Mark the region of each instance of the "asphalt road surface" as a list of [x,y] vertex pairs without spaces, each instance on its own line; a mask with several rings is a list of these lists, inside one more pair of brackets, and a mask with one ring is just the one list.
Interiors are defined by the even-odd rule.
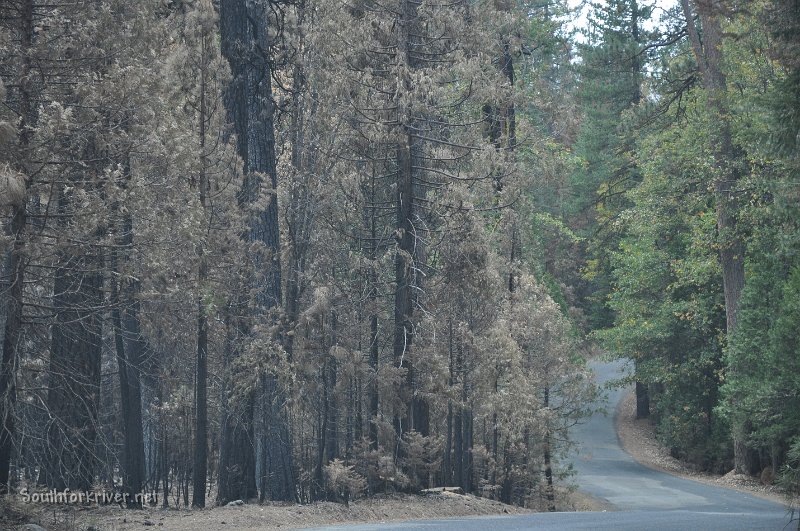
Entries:
[[[530,529],[545,530],[649,530],[682,531],[774,530],[791,531],[798,529],[797,521],[790,521],[790,514],[785,506],[732,490],[708,485],[672,476],[641,466],[622,450],[614,426],[613,413],[625,392],[619,388],[608,391],[607,415],[598,414],[573,430],[573,437],[580,445],[572,459],[577,473],[575,480],[582,491],[610,504],[615,509],[601,512],[565,513],[542,513],[522,516],[457,518],[393,523],[376,523],[354,526],[333,526],[319,529],[332,530],[351,529],[359,531],[376,530],[404,530],[505,531]],[[625,368],[621,362],[592,364],[599,384],[619,377]]]

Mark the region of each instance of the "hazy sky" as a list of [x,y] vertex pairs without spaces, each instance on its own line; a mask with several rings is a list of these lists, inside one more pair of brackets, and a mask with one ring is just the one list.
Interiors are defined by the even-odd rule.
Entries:
[[[640,5],[649,5],[655,7],[651,23],[645,26],[647,29],[657,26],[664,11],[678,4],[678,0],[640,0]],[[580,31],[581,28],[585,28],[587,24],[587,16],[590,9],[586,0],[568,0],[568,4],[573,10],[584,5],[576,20],[568,25]],[[576,37],[580,40],[580,36]]]

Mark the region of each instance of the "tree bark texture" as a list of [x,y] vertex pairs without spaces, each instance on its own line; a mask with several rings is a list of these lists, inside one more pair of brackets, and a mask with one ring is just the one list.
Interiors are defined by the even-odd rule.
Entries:
[[[221,0],[220,5],[222,52],[230,64],[233,78],[226,95],[226,106],[237,137],[237,149],[244,163],[245,180],[242,193],[242,202],[246,204],[256,202],[262,193],[267,192],[270,198],[268,205],[255,216],[250,225],[247,236],[249,240],[263,243],[268,251],[267,257],[253,256],[255,267],[256,302],[260,314],[280,307],[281,299],[280,250],[277,199],[275,192],[277,185],[274,130],[274,103],[272,99],[272,73],[268,56],[271,44],[268,35],[268,9],[265,1]],[[268,444],[259,445],[267,464],[269,499],[291,501],[296,498],[286,393],[274,376],[268,375],[261,380],[259,402],[264,405],[264,428]],[[244,476],[255,475],[255,459],[245,454],[254,451],[243,448],[234,453],[231,444],[222,444],[221,451],[232,452],[224,458],[228,468],[239,470]],[[247,407],[250,416],[228,418],[223,427],[230,432],[222,435],[227,442],[242,441],[254,428],[251,407]],[[219,503],[239,498],[247,498],[248,489],[222,491],[224,485],[232,486],[243,482],[220,482]]]
[[[22,333],[23,291],[25,277],[24,232],[27,222],[27,194],[21,201],[12,207],[11,218],[8,230],[13,239],[7,262],[8,291],[5,297],[5,321],[3,325],[2,349],[2,358],[0,362],[0,496],[10,491],[9,478],[15,428],[16,384],[15,379]],[[27,52],[32,48],[34,31],[34,0],[24,0],[20,6],[20,35],[22,58],[17,84],[19,88],[19,105],[18,112],[21,119],[19,127],[19,154],[25,157],[29,148],[31,137],[31,129],[35,120],[35,109],[31,84],[31,59]],[[25,171],[24,164],[21,160],[17,165],[20,170]]]
[[[408,403],[407,411],[402,415],[398,411],[395,416],[395,428],[398,438],[412,429],[427,437],[429,431],[428,409],[424,399],[416,394],[412,346],[414,334],[413,317],[416,262],[418,241],[414,225],[415,215],[414,137],[412,133],[414,120],[411,109],[403,105],[398,105],[398,125],[400,141],[396,149],[397,171],[396,182],[395,285],[393,353],[396,366],[406,369],[405,395]],[[398,78],[398,93],[413,91],[408,73],[415,65],[412,51],[414,28],[417,18],[417,3],[407,0],[401,3],[397,25],[398,39],[398,59],[406,73]]]
[[48,477],[50,487],[57,489],[89,490],[93,484],[96,465],[95,443],[97,435],[101,361],[101,322],[99,309],[103,303],[101,261],[95,249],[87,249],[82,252],[63,251],[59,253],[59,262],[55,274],[53,299],[56,315],[52,330],[51,353],[47,402],[49,417],[47,438],[50,455]]
[[[145,479],[145,461],[142,407],[142,367],[146,346],[140,330],[138,313],[139,305],[135,298],[137,290],[135,283],[124,287],[120,286],[119,277],[119,254],[114,250],[111,260],[111,267],[114,279],[111,286],[112,310],[112,319],[120,385],[120,400],[123,431],[123,461],[122,465],[123,489],[129,495],[128,502],[129,506],[141,506],[141,500],[136,500],[135,495],[142,492]],[[117,245],[125,250],[130,250],[133,244],[132,219],[126,215],[123,219],[121,236],[117,238]]]
[[[207,479],[208,459],[207,383],[208,375],[208,317],[206,313],[205,292],[208,281],[208,260],[203,240],[197,242],[197,252],[199,260],[198,273],[196,357],[195,400],[196,407],[194,453],[193,458],[193,485],[192,506],[199,508],[205,507],[205,495]],[[210,36],[204,34],[201,38],[200,95],[199,124],[200,172],[198,181],[199,201],[204,213],[204,219],[208,219],[207,191],[209,187],[209,178],[207,174],[208,163],[206,151],[206,132],[208,116],[206,95],[208,70],[207,47],[210,47]]]

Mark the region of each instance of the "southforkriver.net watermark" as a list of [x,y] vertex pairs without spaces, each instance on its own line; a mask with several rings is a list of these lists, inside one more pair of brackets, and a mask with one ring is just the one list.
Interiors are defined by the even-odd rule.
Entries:
[[144,492],[132,494],[127,492],[113,491],[74,491],[67,488],[63,490],[31,491],[24,489],[19,493],[19,497],[23,503],[42,504],[95,504],[99,505],[118,504],[128,504],[131,500],[136,504],[151,504],[157,501],[157,494]]

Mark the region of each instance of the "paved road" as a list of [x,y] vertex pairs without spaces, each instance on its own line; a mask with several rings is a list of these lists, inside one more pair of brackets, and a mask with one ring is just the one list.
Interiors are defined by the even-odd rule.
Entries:
[[[353,526],[334,526],[320,529],[332,530],[351,529],[360,531],[377,530],[439,530],[470,531],[539,529],[544,530],[654,530],[673,531],[696,530],[708,531],[749,530],[777,530],[790,531],[797,528],[797,521],[790,523],[789,514],[784,506],[732,490],[707,485],[679,478],[641,466],[621,449],[614,426],[613,413],[625,390],[615,389],[608,392],[608,416],[599,414],[573,431],[573,438],[581,443],[572,460],[578,473],[576,480],[581,490],[610,504],[616,510],[604,512],[572,513],[548,513],[519,516],[462,518]],[[618,377],[625,368],[620,362],[593,364],[599,384]]]

